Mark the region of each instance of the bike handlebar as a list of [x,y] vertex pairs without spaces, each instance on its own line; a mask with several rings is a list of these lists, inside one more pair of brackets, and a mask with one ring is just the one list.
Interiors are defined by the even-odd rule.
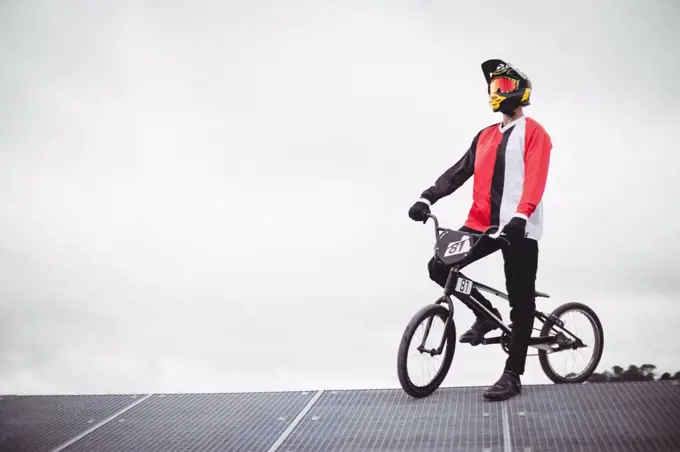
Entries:
[[[499,240],[504,241],[506,245],[510,245],[509,241],[506,237],[502,235],[502,231],[500,229],[495,233],[490,233],[491,230],[496,230],[500,228],[496,226],[492,226],[480,234],[469,234],[479,238],[480,239],[485,236],[487,236],[495,240]],[[441,227],[440,228],[438,218],[434,214],[425,212],[426,219],[425,222],[427,221],[427,218],[431,218],[433,221],[435,229],[435,238],[438,239],[440,231],[451,231],[452,229]]]

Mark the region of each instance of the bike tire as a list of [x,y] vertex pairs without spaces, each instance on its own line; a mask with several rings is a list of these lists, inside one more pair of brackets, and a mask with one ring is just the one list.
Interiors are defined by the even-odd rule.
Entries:
[[409,396],[416,398],[422,398],[431,395],[441,384],[445,378],[450,368],[455,351],[456,345],[455,337],[456,333],[455,324],[452,317],[448,329],[444,332],[446,338],[443,363],[439,371],[431,383],[425,386],[417,386],[413,384],[408,374],[407,361],[408,351],[414,332],[421,323],[428,318],[434,316],[439,316],[445,323],[450,311],[444,306],[437,304],[431,304],[423,307],[414,315],[403,332],[398,352],[397,361],[397,371],[399,380],[402,388]]
[[[538,350],[538,358],[543,371],[548,378],[553,382],[557,384],[579,384],[588,380],[595,371],[601,359],[604,346],[604,337],[603,328],[600,320],[596,313],[588,306],[579,302],[569,302],[557,307],[551,314],[559,318],[565,311],[576,310],[581,311],[587,315],[595,326],[597,337],[599,341],[598,349],[595,352],[594,358],[583,373],[583,374],[576,378],[570,379],[563,378],[555,373],[548,362],[548,353],[544,350]],[[554,323],[548,318],[541,330],[541,336],[545,336],[549,335]]]

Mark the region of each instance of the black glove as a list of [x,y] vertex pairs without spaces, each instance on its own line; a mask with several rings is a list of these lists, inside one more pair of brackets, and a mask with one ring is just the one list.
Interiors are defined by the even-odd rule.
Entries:
[[503,229],[503,232],[509,240],[511,244],[517,242],[525,237],[526,225],[526,220],[522,218],[518,217],[513,217],[505,226]]
[[409,210],[408,214],[411,219],[415,221],[421,221],[425,223],[429,217],[424,214],[430,214],[430,209],[428,204],[421,201],[417,201]]

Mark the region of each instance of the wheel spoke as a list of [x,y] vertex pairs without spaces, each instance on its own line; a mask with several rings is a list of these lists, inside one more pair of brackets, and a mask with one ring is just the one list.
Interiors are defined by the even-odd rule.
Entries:
[[[423,329],[424,331],[417,341],[415,340],[412,341],[413,353],[409,353],[409,359],[406,366],[409,366],[411,358],[414,361],[419,358],[426,360],[421,364],[420,369],[423,376],[423,382],[413,383],[417,386],[425,386],[430,383],[433,378],[438,374],[438,368],[433,361],[440,359],[441,356],[433,356],[428,352],[431,350],[436,349],[440,342],[444,324],[439,317],[432,316],[419,325],[417,331]],[[422,344],[424,349],[428,351],[419,351],[417,348]],[[425,332],[427,332],[427,337],[425,338]],[[426,340],[423,343],[423,337]]]

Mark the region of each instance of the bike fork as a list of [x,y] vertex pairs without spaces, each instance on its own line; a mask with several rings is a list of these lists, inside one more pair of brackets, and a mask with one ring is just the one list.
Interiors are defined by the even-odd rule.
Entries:
[[450,327],[453,321],[453,316],[454,308],[452,300],[447,295],[443,295],[434,303],[438,304],[447,303],[449,313],[445,322],[444,329],[444,333],[437,349],[433,349],[429,350],[425,348],[425,342],[429,334],[432,323],[433,317],[430,317],[427,322],[424,338],[418,347],[417,350],[421,352],[427,352],[434,356],[442,353]]
[[417,349],[421,352],[428,352],[432,355],[437,355],[442,353],[449,331],[450,327],[453,322],[454,306],[451,296],[454,292],[456,282],[458,276],[458,272],[456,268],[452,268],[449,272],[444,287],[444,294],[434,303],[439,304],[447,303],[449,313],[445,322],[444,333],[437,349],[427,350],[425,347],[425,342],[429,334],[432,322],[432,318],[428,319],[425,334],[423,340]]

